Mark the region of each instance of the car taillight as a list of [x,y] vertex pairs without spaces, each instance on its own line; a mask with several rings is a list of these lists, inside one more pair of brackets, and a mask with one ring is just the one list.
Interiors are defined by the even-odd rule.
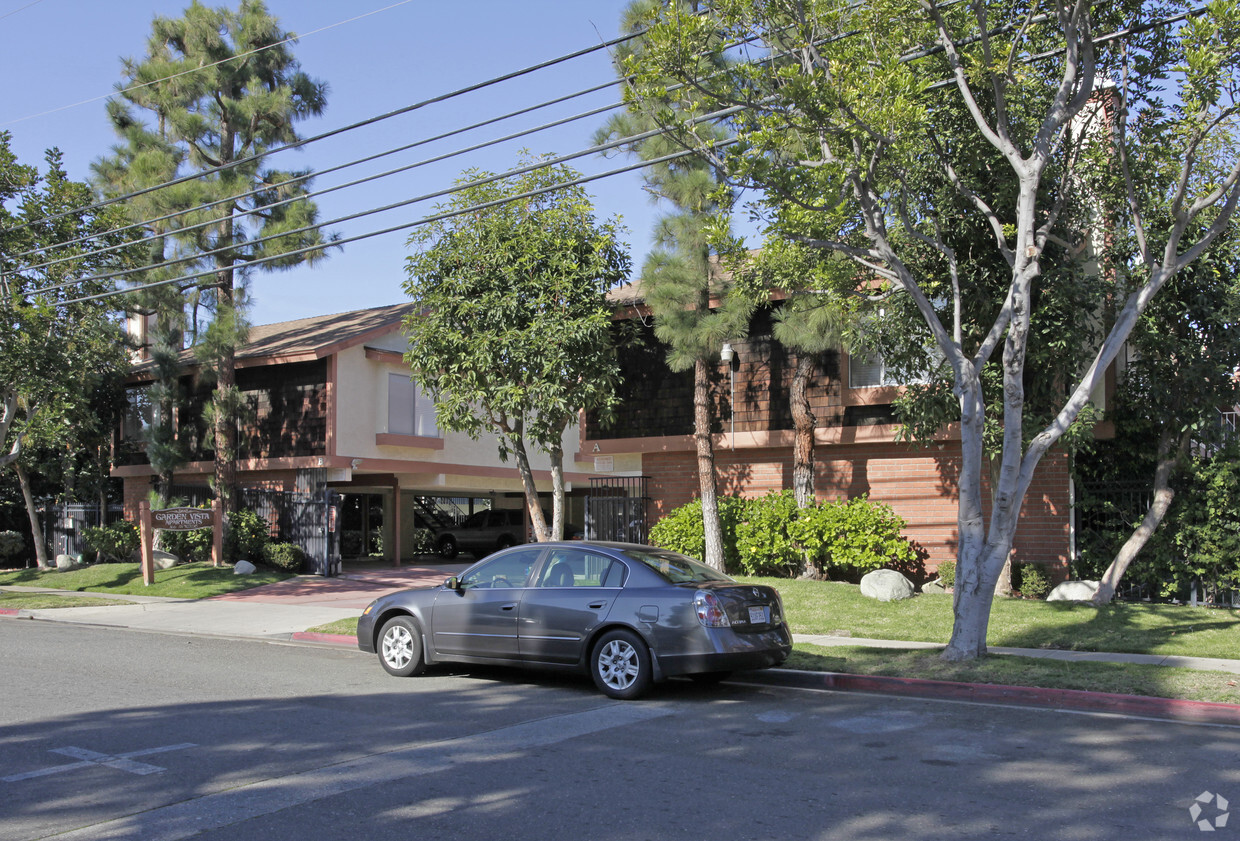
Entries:
[[730,627],[730,622],[721,602],[715,594],[705,591],[698,591],[694,597],[695,610],[701,624],[706,627]]

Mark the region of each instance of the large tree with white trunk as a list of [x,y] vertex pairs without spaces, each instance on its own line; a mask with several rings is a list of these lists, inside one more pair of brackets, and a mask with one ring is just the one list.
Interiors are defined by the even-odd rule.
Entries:
[[[867,283],[878,280],[888,293],[905,296],[924,324],[923,334],[949,369],[961,436],[955,622],[945,658],[968,659],[984,654],[993,589],[1011,552],[1023,501],[1042,458],[1060,443],[1099,386],[1143,311],[1168,280],[1203,254],[1231,222],[1240,191],[1235,125],[1240,3],[1223,0],[1198,8],[1179,2],[1054,0],[1050,3],[904,0],[844,4],[814,0],[707,0],[698,16],[670,3],[652,20],[645,51],[628,68],[638,76],[634,96],[664,91],[669,76],[684,82],[683,96],[709,105],[742,103],[748,108],[734,121],[739,142],[725,156],[700,147],[737,181],[762,187],[769,201],[814,215],[813,231],[772,218],[777,232],[853,257]],[[1057,411],[1038,431],[1026,430],[1026,366],[1038,297],[1055,292],[1042,281],[1050,259],[1091,260],[1117,230],[1132,236],[1137,248],[1130,262],[1096,266],[1112,285],[1110,306],[1099,310],[1094,335],[1082,334],[1053,373],[1064,381]],[[997,296],[966,270],[972,255],[955,251],[945,234],[965,213],[985,226],[1004,269]],[[1002,427],[989,509],[983,503],[987,409],[982,383],[990,368],[1002,379]],[[702,53],[727,49],[750,58],[701,75]],[[660,118],[683,143],[695,145],[695,129],[665,107]],[[995,303],[986,324],[969,325],[963,315],[978,295]],[[1136,173],[1154,168],[1165,178],[1137,178]],[[1089,218],[1087,230],[1069,222]]]

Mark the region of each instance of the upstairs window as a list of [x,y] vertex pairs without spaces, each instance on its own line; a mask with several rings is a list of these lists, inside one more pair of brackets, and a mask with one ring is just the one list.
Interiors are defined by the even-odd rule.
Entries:
[[434,402],[407,375],[391,373],[388,376],[388,408],[387,433],[435,438],[440,436],[436,423]]

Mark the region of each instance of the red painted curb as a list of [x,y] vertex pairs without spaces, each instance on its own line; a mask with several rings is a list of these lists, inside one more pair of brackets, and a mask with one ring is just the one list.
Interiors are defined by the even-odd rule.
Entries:
[[355,636],[349,635],[330,634],[310,632],[294,632],[291,638],[294,640],[330,643],[343,645],[356,646],[357,640]]
[[19,614],[19,609],[0,608],[0,615],[11,616],[15,616]]
[[923,679],[778,670],[773,672],[755,673],[757,680],[801,687],[843,691],[858,691],[927,698],[1013,704],[1145,716],[1197,722],[1240,725],[1240,705],[1086,691],[943,681]]

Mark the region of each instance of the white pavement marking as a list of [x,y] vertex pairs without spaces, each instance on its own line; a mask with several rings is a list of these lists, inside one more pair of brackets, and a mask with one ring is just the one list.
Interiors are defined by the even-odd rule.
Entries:
[[265,780],[84,827],[56,835],[57,841],[110,841],[129,838],[144,841],[176,841],[289,808],[366,787],[452,769],[457,766],[501,760],[527,749],[559,743],[579,736],[638,723],[671,714],[673,707],[648,703],[638,704],[620,703],[584,712],[548,718],[454,739],[405,748]]
[[82,761],[0,778],[4,782],[15,782],[47,776],[97,765],[101,765],[139,775],[145,775],[162,772],[167,769],[158,766],[132,761],[136,757],[196,747],[195,743],[182,743],[110,755],[72,746],[52,749],[49,752],[71,757]]

